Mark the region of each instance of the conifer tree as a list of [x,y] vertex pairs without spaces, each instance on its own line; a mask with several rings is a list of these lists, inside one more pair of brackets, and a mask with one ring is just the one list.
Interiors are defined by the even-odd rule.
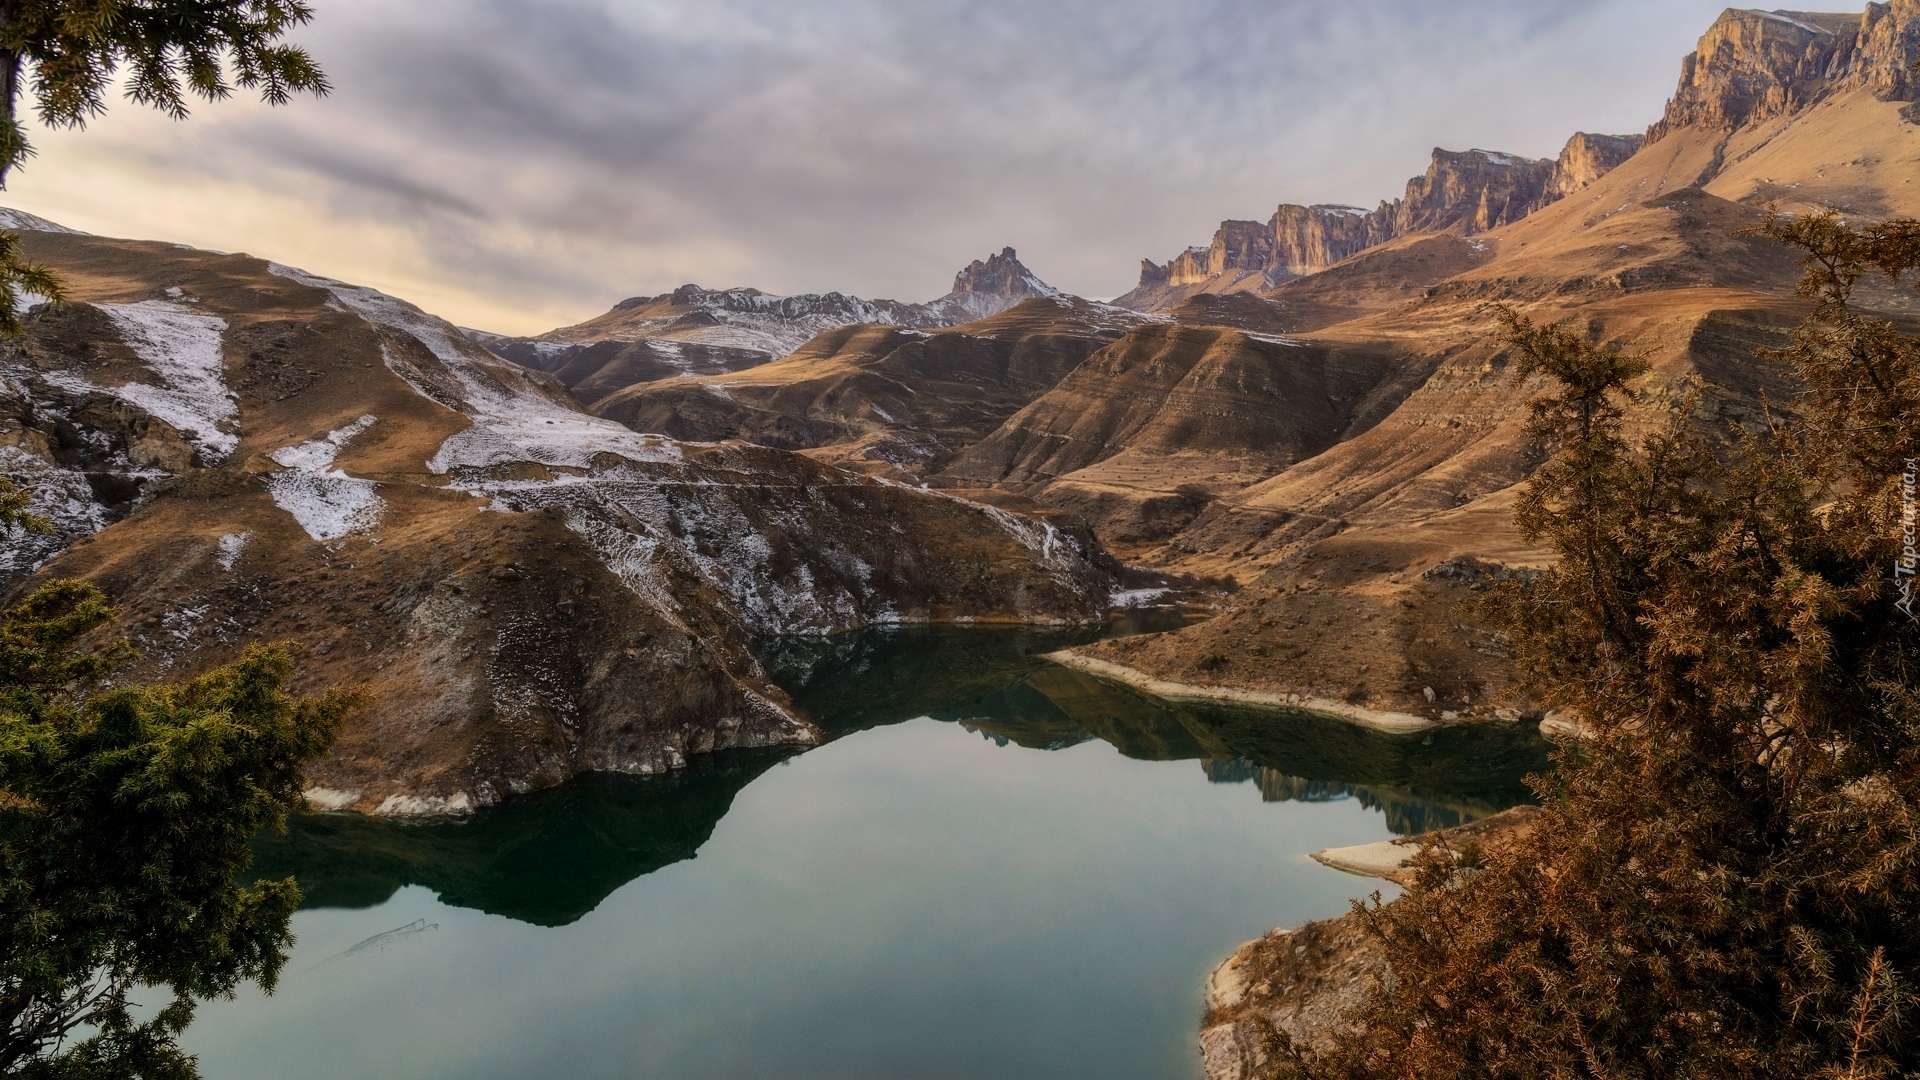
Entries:
[[42,586],[8,613],[0,629],[0,1076],[77,1080],[192,1080],[198,1070],[177,1041],[200,1001],[230,993],[245,980],[272,990],[290,942],[289,919],[300,898],[292,879],[239,886],[256,832],[279,826],[302,801],[304,766],[325,752],[352,699],[343,692],[301,700],[285,692],[293,667],[285,648],[255,646],[233,663],[183,685],[107,688],[101,683],[130,653],[124,644],[87,645],[116,619],[102,594],[82,582],[54,581]]
[[1591,736],[1560,751],[1556,775],[1539,781],[1546,808],[1524,840],[1478,854],[1467,871],[1434,852],[1403,898],[1362,909],[1390,953],[1391,979],[1372,993],[1330,1051],[1313,1052],[1279,1039],[1271,1067],[1290,1080],[1574,1078],[1864,1078],[1920,1075],[1920,666],[1920,625],[1907,602],[1920,428],[1920,342],[1852,304],[1855,286],[1871,272],[1897,280],[1920,268],[1920,223],[1899,221],[1862,229],[1827,214],[1769,221],[1769,234],[1804,251],[1810,316],[1775,360],[1789,363],[1807,386],[1794,420],[1772,415],[1760,430],[1735,432],[1732,452],[1680,421],[1636,445],[1624,434],[1622,405],[1642,365],[1571,330],[1510,317],[1509,338],[1521,375],[1549,374],[1560,389],[1534,408],[1533,433],[1558,451],[1532,481],[1516,515],[1524,533],[1557,549],[1558,566],[1532,583],[1509,583],[1495,599],[1530,685],[1578,719]]
[[[330,86],[307,52],[282,40],[290,30],[311,20],[313,12],[303,0],[0,0],[0,190],[10,173],[34,153],[18,111],[29,84],[42,123],[57,127],[81,127],[105,111],[107,92],[114,79],[124,73],[128,98],[184,120],[191,98],[220,101],[239,89],[256,90],[268,104],[284,104],[298,91],[324,95]],[[22,291],[59,300],[58,279],[20,254],[16,234],[0,234],[0,335],[13,336],[21,331],[14,309]]]

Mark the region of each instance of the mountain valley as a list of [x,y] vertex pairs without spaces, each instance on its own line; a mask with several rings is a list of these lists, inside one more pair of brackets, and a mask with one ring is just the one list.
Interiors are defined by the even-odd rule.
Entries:
[[[1112,305],[1060,294],[1006,251],[962,270],[948,296],[928,304],[683,288],[532,339],[460,331],[399,301],[247,258],[76,235],[20,214],[31,252],[74,280],[79,304],[34,312],[28,336],[6,348],[5,471],[32,486],[58,531],[9,555],[12,581],[61,572],[100,580],[125,605],[145,674],[194,672],[262,636],[306,640],[315,679],[368,684],[380,701],[322,771],[323,802],[391,812],[463,809],[593,770],[659,772],[709,748],[808,742],[818,736],[751,659],[751,639],[919,620],[1099,621],[1120,584],[1219,582],[1206,623],[1084,647],[1069,659],[1126,680],[1440,723],[1539,715],[1508,691],[1508,657],[1472,614],[1486,582],[1546,565],[1509,523],[1518,488],[1542,460],[1523,432],[1535,384],[1513,384],[1499,312],[1570,321],[1647,359],[1632,423],[1654,431],[1680,407],[1722,432],[1793,405],[1794,382],[1755,351],[1782,345],[1804,310],[1794,258],[1754,232],[1769,209],[1920,214],[1920,127],[1911,62],[1920,52],[1920,0],[1899,0],[1849,17],[1729,10],[1704,36],[1665,115],[1643,136],[1576,135],[1556,161],[1440,150],[1403,199],[1374,209],[1282,206],[1269,223],[1226,222],[1211,246],[1147,268],[1140,288]],[[1869,305],[1902,320],[1920,319],[1910,292],[1875,287]]]
[[369,700],[315,776],[315,804],[392,814],[461,813],[586,772],[660,773],[712,749],[814,743],[819,734],[768,679],[748,647],[755,637],[927,620],[1089,622],[1102,618],[1115,582],[1112,566],[1084,529],[847,473],[784,450],[647,437],[583,412],[551,377],[501,362],[449,325],[395,299],[254,259],[68,234],[28,232],[30,251],[65,275],[74,303],[31,315],[27,335],[4,348],[3,467],[31,490],[56,532],[6,569],[15,584],[34,572],[94,580],[116,600],[141,659],[122,678],[192,676],[261,639],[300,642],[310,684],[362,686]]
[[[1504,308],[1543,322],[1582,320],[1595,337],[1647,357],[1634,424],[1651,432],[1683,402],[1714,429],[1758,421],[1765,401],[1790,414],[1796,386],[1756,351],[1782,346],[1803,312],[1794,257],[1754,232],[1770,207],[1789,213],[1830,206],[1873,215],[1920,213],[1920,127],[1909,118],[1920,4],[1905,0],[1854,16],[1799,17],[1733,9],[1708,30],[1665,116],[1644,137],[1575,135],[1557,162],[1442,150],[1401,201],[1372,212],[1283,206],[1270,227],[1229,221],[1211,248],[1155,270],[1119,304],[1148,309],[1133,321],[1102,312],[1097,335],[1076,334],[1079,364],[1030,361],[1018,384],[966,385],[921,372],[891,384],[880,377],[937,353],[942,372],[999,367],[1004,326],[966,325],[922,346],[903,331],[833,331],[768,368],[637,385],[623,392],[620,419],[637,428],[761,440],[881,474],[954,490],[996,490],[1080,516],[1123,559],[1164,572],[1239,583],[1213,620],[1174,634],[1110,641],[1084,655],[1133,680],[1445,720],[1531,714],[1535,706],[1505,696],[1507,658],[1474,621],[1469,601],[1489,578],[1545,565],[1509,524],[1516,489],[1542,459],[1523,435],[1528,403],[1544,384],[1513,385],[1497,319]],[[1863,298],[1903,321],[1919,314],[1908,291],[1874,286]]]

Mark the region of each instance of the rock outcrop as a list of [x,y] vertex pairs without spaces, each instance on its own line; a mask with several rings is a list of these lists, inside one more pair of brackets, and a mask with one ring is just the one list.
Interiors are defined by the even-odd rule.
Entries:
[[27,336],[0,349],[0,471],[30,487],[57,534],[44,548],[14,551],[6,582],[17,589],[50,574],[96,581],[124,612],[123,626],[143,657],[125,678],[184,678],[229,659],[252,641],[292,640],[305,646],[305,685],[362,685],[369,700],[312,775],[317,805],[398,814],[460,813],[587,772],[662,773],[713,749],[811,744],[819,735],[769,680],[748,646],[757,634],[830,633],[870,624],[955,619],[1075,623],[1102,617],[1115,582],[1086,532],[943,494],[867,479],[776,448],[674,442],[583,413],[551,377],[499,361],[450,325],[394,298],[252,259],[151,244],[29,232],[28,251],[64,275],[74,304],[33,312]]
[[1370,213],[1354,207],[1283,205],[1269,222],[1224,221],[1209,246],[1192,248],[1164,264],[1143,261],[1139,289],[1118,300],[1125,306],[1142,306],[1139,293],[1154,290],[1177,290],[1210,285],[1206,292],[1256,291],[1328,267],[1375,243]]
[[1644,145],[1645,139],[1640,135],[1617,136],[1578,133],[1567,144],[1560,155],[1542,201],[1542,205],[1557,201],[1592,186],[1607,174],[1629,159]]
[[1728,9],[1701,40],[1698,50],[1685,59],[1679,86],[1662,119],[1649,130],[1649,141],[1656,141],[1684,128],[1730,130],[1798,112],[1833,96],[1866,89],[1883,100],[1912,101],[1920,87],[1913,65],[1920,59],[1920,1],[1894,0],[1890,3],[1870,3],[1864,15]]
[[1027,300],[1061,296],[1060,291],[1042,281],[1020,262],[1014,249],[1008,247],[984,261],[975,260],[957,274],[951,291],[946,296],[920,307],[924,310],[903,312],[909,326],[954,326],[997,315]]

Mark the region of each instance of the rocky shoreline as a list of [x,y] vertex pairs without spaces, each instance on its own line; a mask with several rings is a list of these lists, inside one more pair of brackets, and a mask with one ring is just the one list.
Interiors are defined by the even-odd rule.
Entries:
[[[1297,1045],[1324,1047],[1333,1039],[1343,1019],[1389,971],[1390,953],[1370,928],[1365,915],[1358,909],[1340,917],[1272,931],[1239,947],[1210,974],[1205,986],[1205,1010],[1199,1046],[1207,1080],[1256,1080],[1266,1074],[1265,1066],[1276,1045],[1276,1033],[1283,1033]],[[1313,859],[1341,871],[1403,885],[1409,883],[1412,860],[1435,846],[1455,854],[1516,840],[1531,830],[1541,810],[1523,805],[1465,825],[1420,836],[1313,853]]]

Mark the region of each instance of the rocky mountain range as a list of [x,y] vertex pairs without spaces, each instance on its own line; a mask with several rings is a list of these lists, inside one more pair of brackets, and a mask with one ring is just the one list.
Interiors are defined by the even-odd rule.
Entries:
[[[1908,68],[1919,57],[1920,5],[1908,0],[1845,19],[1729,11],[1709,31],[1672,104],[1644,147],[1586,187],[1507,225],[1469,236],[1453,232],[1402,237],[1233,305],[1240,323],[1262,309],[1300,345],[1299,361],[1319,366],[1319,356],[1368,358],[1386,372],[1362,411],[1326,449],[1206,503],[1190,523],[1151,548],[1115,543],[1127,556],[1192,573],[1235,573],[1246,585],[1219,617],[1176,634],[1109,643],[1084,652],[1156,680],[1381,705],[1437,717],[1498,714],[1505,676],[1499,645],[1476,630],[1464,600],[1495,577],[1543,565],[1548,553],[1529,549],[1509,526],[1513,496],[1541,458],[1524,436],[1526,402],[1542,388],[1512,383],[1494,314],[1504,304],[1541,321],[1578,320],[1599,339],[1639,353],[1653,365],[1642,381],[1638,422],[1651,429],[1697,386],[1696,417],[1709,432],[1757,420],[1762,396],[1788,408],[1798,391],[1784,371],[1755,352],[1781,343],[1806,309],[1793,292],[1800,273],[1792,254],[1751,233],[1770,205],[1792,210],[1832,206],[1875,216],[1920,215],[1920,128],[1905,118],[1910,105],[1858,74]],[[1134,528],[1133,509],[1165,499],[1200,471],[1188,451],[1176,471],[1090,467],[1057,475],[1008,473],[1031,498],[1103,508],[1092,517],[1103,536]],[[1828,81],[1795,83],[1791,108],[1765,115],[1741,111],[1782,40],[1827,59]],[[1102,387],[1064,385],[1007,423],[1032,444],[1060,429],[1047,420],[1055,395],[1102,396]],[[1876,288],[1861,299],[1897,319],[1920,316],[1912,291]],[[1239,469],[1245,451],[1214,454],[1223,483]]]
[[1357,207],[1281,205],[1268,222],[1224,221],[1210,245],[1192,248],[1163,264],[1143,260],[1139,286],[1115,302],[1147,311],[1164,310],[1199,294],[1265,291],[1291,279],[1318,273],[1359,253],[1404,236],[1450,231],[1469,236],[1506,225],[1588,186],[1639,149],[1640,137],[1577,134],[1570,140],[1557,161],[1533,160],[1486,150],[1458,152],[1435,149],[1427,173],[1409,181],[1405,196],[1368,211]]
[[1146,310],[1163,310],[1202,292],[1266,291],[1294,278],[1316,273],[1360,252],[1404,236],[1447,231],[1469,236],[1505,226],[1590,186],[1648,144],[1687,127],[1729,131],[1789,116],[1855,91],[1865,91],[1884,101],[1912,102],[1919,77],[1902,59],[1916,47],[1910,2],[1871,3],[1864,15],[1729,9],[1685,61],[1679,87],[1665,115],[1644,136],[1575,134],[1556,161],[1538,161],[1480,149],[1457,153],[1436,149],[1427,173],[1410,181],[1405,196],[1369,211],[1354,207],[1282,205],[1268,222],[1224,221],[1210,245],[1192,248],[1164,264],[1144,260],[1139,286],[1116,302]]
[[599,317],[533,338],[510,338],[472,330],[467,333],[499,356],[527,367],[553,373],[588,405],[624,387],[676,376],[721,374],[753,367],[789,354],[818,335],[847,326],[888,325],[922,329],[948,327],[996,315],[1025,300],[1061,295],[1020,263],[1014,248],[1007,248],[983,261],[975,260],[957,274],[950,293],[929,303],[871,301],[839,293],[773,296],[751,288],[712,290],[689,284],[664,295],[626,299]]

